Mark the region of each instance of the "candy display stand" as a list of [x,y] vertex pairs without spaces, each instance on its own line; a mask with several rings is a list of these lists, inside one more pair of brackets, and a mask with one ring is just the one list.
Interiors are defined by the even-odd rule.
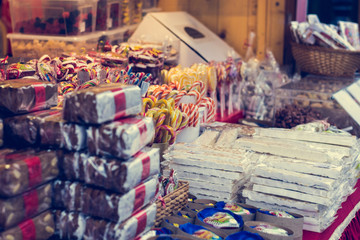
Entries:
[[174,191],[167,195],[163,198],[163,201],[157,200],[156,202],[157,210],[156,217],[155,226],[160,226],[161,223],[164,217],[169,216],[171,216],[174,211],[179,211],[183,209],[187,203],[188,200],[189,182],[185,181],[179,181],[179,187]]

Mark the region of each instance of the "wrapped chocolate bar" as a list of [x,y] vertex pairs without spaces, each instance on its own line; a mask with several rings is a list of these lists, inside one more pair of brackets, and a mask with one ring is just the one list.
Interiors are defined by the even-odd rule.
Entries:
[[51,205],[52,188],[50,183],[48,183],[39,187],[35,189],[24,193],[15,197],[6,199],[0,199],[0,229],[7,229],[14,226],[27,219],[31,218],[44,211],[50,209]]
[[57,209],[64,209],[68,211],[79,211],[90,216],[102,218],[113,222],[120,223],[129,217],[136,211],[152,201],[155,196],[157,185],[157,177],[154,176],[123,195],[114,193],[104,190],[87,186],[78,182],[60,181],[56,181],[54,184],[54,191],[53,206]]
[[4,119],[4,135],[6,139],[6,143],[13,146],[26,145],[30,144],[33,145],[39,143],[39,128],[41,121],[53,115],[61,115],[61,111],[54,109],[49,109],[51,110],[46,110],[34,112],[25,115],[21,115],[7,118]]
[[2,156],[0,154],[0,196],[9,197],[19,194],[36,187],[44,183],[57,177],[59,172],[58,165],[58,159],[55,152],[47,150],[37,152],[33,150],[23,150],[12,153],[6,154]]
[[80,213],[72,213],[64,211],[60,212],[56,211],[56,219],[57,221],[55,234],[61,239],[96,239],[119,240],[126,240],[133,239],[140,234],[149,230],[153,226],[156,216],[156,204],[151,204],[142,209],[122,223],[114,223],[86,216]]
[[31,80],[21,79],[11,80],[0,82],[0,112],[6,112],[14,114],[24,113],[48,109],[52,107],[57,105],[57,99],[58,89],[57,85],[48,82],[44,82]]
[[52,184],[53,189],[52,204],[55,209],[65,209],[69,211],[82,211],[82,200],[83,188],[86,188],[81,183],[75,182],[57,180]]
[[127,192],[139,184],[144,180],[151,176],[159,173],[159,153],[158,149],[146,148],[139,152],[129,160],[122,162],[117,159],[107,159],[94,156],[89,156],[85,153],[75,152],[62,153],[60,165],[61,171],[65,179],[73,181],[77,180],[91,185],[95,185],[102,188],[120,193]]
[[127,116],[139,114],[141,111],[142,105],[141,92],[139,87],[114,83],[112,84],[106,84],[91,88],[78,91],[72,94],[66,94],[64,101],[64,107],[63,114],[66,121],[78,123],[100,124],[106,122],[122,118]]
[[96,185],[116,192],[123,193],[130,190],[149,177],[159,173],[159,153],[158,149],[151,149],[149,148],[139,152],[126,162],[120,162],[115,159],[105,159],[93,156],[88,158],[86,164],[84,164],[85,176],[85,182],[88,184]]
[[75,180],[83,182],[85,181],[85,170],[84,168],[88,158],[88,154],[80,152],[68,152],[63,154],[63,153],[59,151],[59,155],[61,160],[59,165],[61,173],[66,180],[68,180],[75,181]]
[[35,75],[36,71],[35,66],[28,64],[27,64],[16,63],[9,65],[6,71],[7,79],[19,79],[21,78]]
[[63,148],[68,150],[79,151],[86,147],[86,132],[85,127],[77,124],[65,122],[60,114],[55,114],[57,115],[50,116],[46,118],[41,122],[39,127],[40,143],[42,146],[46,146],[59,148]]
[[93,155],[108,156],[112,156],[118,158],[127,159],[134,155],[141,149],[151,142],[155,134],[153,119],[149,117],[135,117],[133,118],[128,118],[115,121],[98,127],[92,126],[87,129],[87,144],[89,153]]
[[41,240],[46,240],[53,236],[55,231],[55,226],[53,214],[49,211],[47,211],[31,219],[25,221],[21,223],[17,226],[3,232],[0,232],[0,240],[7,240],[11,239],[18,240],[32,239]]

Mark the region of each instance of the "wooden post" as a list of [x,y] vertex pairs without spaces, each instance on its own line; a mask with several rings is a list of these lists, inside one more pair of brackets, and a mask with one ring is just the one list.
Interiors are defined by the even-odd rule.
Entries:
[[257,3],[257,21],[256,42],[256,55],[259,60],[260,60],[264,59],[265,55],[266,45],[266,29],[267,23],[266,25],[267,7],[267,1],[269,0],[258,0]]

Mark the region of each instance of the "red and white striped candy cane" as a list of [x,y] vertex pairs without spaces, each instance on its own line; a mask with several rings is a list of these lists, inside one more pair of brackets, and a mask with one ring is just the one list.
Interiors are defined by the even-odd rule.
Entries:
[[201,96],[199,92],[195,90],[192,90],[186,95],[191,96],[195,96],[196,100],[196,105],[200,104],[201,100]]
[[187,94],[188,93],[184,90],[183,90],[181,91],[180,91],[174,99],[175,101],[175,105],[179,105],[178,104],[183,96]]

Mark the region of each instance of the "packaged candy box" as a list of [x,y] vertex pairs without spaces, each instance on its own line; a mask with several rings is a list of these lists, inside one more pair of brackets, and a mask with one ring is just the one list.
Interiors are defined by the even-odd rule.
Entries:
[[70,35],[73,36],[93,32],[95,29],[95,25],[97,9],[97,0],[33,0],[29,1],[15,0],[10,0],[10,8],[12,20],[13,33],[33,34],[40,35],[55,35],[66,36]]

